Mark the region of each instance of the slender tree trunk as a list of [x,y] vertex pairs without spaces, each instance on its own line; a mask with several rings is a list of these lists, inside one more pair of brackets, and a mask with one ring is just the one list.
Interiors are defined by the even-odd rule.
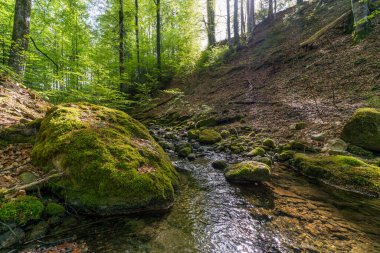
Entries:
[[256,20],[255,19],[255,2],[254,0],[250,0],[250,17],[251,29],[248,31],[252,34],[255,27]]
[[30,33],[30,27],[31,5],[31,0],[16,0],[14,14],[15,12],[14,19],[12,41],[10,52],[9,61],[9,66],[18,74],[22,77],[24,76],[26,64],[26,52],[28,49],[29,38],[28,37]]
[[120,91],[122,92],[126,92],[127,90],[125,78],[126,73],[125,62],[125,48],[124,39],[125,35],[124,22],[124,2],[125,1],[121,0],[119,2],[119,64],[120,84]]
[[355,31],[357,34],[361,33],[367,29],[367,23],[365,20],[367,17],[369,13],[368,2],[366,1],[355,0],[351,0],[352,10],[354,18],[355,30]]
[[139,7],[138,0],[135,0],[135,28],[136,44],[136,48],[137,66],[137,78],[139,81],[141,72],[140,67],[140,50],[139,33]]
[[239,7],[238,0],[234,0],[234,32],[234,40],[236,45],[239,46],[240,46],[239,29],[238,12]]
[[303,4],[303,0],[297,0],[297,5],[302,5]]
[[207,22],[206,27],[207,25],[208,42],[209,46],[211,46],[215,45],[216,41],[215,28],[215,0],[207,0]]
[[274,19],[273,4],[273,0],[269,0],[268,16],[269,21],[270,20],[273,20]]
[[159,72],[159,80],[161,76],[161,5],[160,0],[155,0],[156,6],[156,44],[157,44],[156,48],[157,64],[157,68]]
[[245,33],[246,25],[245,27],[245,22],[244,7],[244,0],[241,0],[240,10],[241,14],[240,12],[241,16],[241,35],[244,35]]
[[277,11],[277,0],[273,0],[274,2],[274,17],[276,17]]
[[251,19],[250,4],[251,0],[247,0],[246,4],[246,8],[247,24],[247,33],[250,33],[252,24],[251,23]]
[[227,8],[227,36],[229,48],[232,48],[231,31],[231,22],[230,5],[230,0],[226,0]]

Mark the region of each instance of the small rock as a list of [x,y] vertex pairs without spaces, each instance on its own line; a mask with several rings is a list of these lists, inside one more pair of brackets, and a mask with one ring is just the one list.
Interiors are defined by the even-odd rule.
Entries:
[[212,167],[219,170],[223,170],[228,167],[228,165],[226,161],[224,160],[217,160],[213,162],[212,163]]
[[0,236],[0,249],[4,249],[9,248],[14,245],[20,242],[22,242],[25,237],[25,232],[20,228],[15,228],[11,231],[9,231],[1,235]]
[[321,133],[320,133],[312,135],[311,138],[312,140],[322,142],[326,141],[327,137],[327,133],[323,133],[325,132]]
[[293,130],[301,130],[306,128],[307,127],[307,123],[303,122],[297,122],[299,123],[295,123],[291,125],[290,124],[290,129]]
[[225,177],[229,180],[235,182],[243,183],[256,182],[268,181],[270,178],[270,167],[266,164],[255,161],[245,161],[231,166],[227,169],[225,173]]
[[332,139],[327,142],[322,151],[324,152],[328,152],[330,154],[345,154],[348,147],[348,144],[342,140],[337,138],[338,139]]

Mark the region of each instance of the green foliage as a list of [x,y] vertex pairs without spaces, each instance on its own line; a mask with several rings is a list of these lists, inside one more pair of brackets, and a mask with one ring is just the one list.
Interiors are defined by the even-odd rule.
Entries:
[[49,202],[46,206],[45,211],[44,211],[46,215],[51,216],[63,216],[65,213],[65,208],[61,205],[57,203],[51,202]]
[[198,63],[198,69],[201,69],[199,70],[215,67],[217,67],[223,64],[228,62],[235,54],[235,50],[233,49],[229,49],[228,45],[223,45],[219,46],[211,47],[204,51],[202,53]]
[[6,203],[1,204],[0,209],[0,221],[5,222],[14,222],[18,224],[25,224],[29,221],[34,220],[38,220],[41,216],[44,209],[43,203],[35,197],[27,196],[23,196],[25,197],[20,197],[16,199]]

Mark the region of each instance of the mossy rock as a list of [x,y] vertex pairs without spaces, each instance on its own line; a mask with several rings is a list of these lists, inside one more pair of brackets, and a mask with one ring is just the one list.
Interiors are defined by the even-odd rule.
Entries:
[[190,146],[185,146],[178,150],[178,156],[184,158],[188,157],[192,152],[192,147]]
[[305,122],[298,122],[293,124],[290,126],[291,131],[292,130],[301,130],[306,128],[307,127],[307,123]]
[[228,166],[227,162],[224,160],[217,160],[212,162],[212,167],[218,170],[223,170],[227,168]]
[[271,139],[268,138],[263,141],[263,146],[270,149],[275,149],[276,147],[276,146],[275,142]]
[[18,224],[23,225],[32,220],[39,220],[44,210],[44,206],[42,202],[38,198],[31,196],[23,196],[9,202],[2,203],[0,206],[0,221],[10,223],[8,222],[13,222]]
[[282,152],[281,153],[278,158],[279,160],[279,161],[283,162],[288,161],[293,158],[296,153],[295,151],[287,150],[286,150]]
[[380,191],[380,167],[370,165],[354,157],[337,155],[337,156],[310,155],[302,154],[296,154],[294,157],[294,165],[303,173],[308,176],[322,180],[351,190],[360,191],[364,193],[375,194],[379,197]]
[[230,149],[232,154],[239,154],[243,152],[244,151],[244,147],[243,147],[239,144],[233,144],[231,145],[230,145],[229,149]]
[[344,127],[341,135],[342,139],[349,143],[363,148],[369,150],[373,151],[380,152],[380,110],[373,108],[363,108],[356,110],[352,117],[348,121]]
[[369,151],[357,146],[353,145],[349,145],[347,151],[351,153],[352,154],[363,157],[368,158],[373,158],[374,156],[373,152]]
[[102,215],[123,214],[145,211],[160,210],[170,207],[174,199],[174,189],[178,182],[178,177],[167,155],[150,135],[144,126],[123,112],[99,106],[83,103],[77,104],[64,104],[51,109],[42,123],[32,154],[32,158],[35,165],[42,167],[49,171],[54,170],[64,171],[66,175],[52,184],[52,190],[70,204],[85,213]]
[[204,129],[200,131],[199,136],[199,142],[203,144],[214,144],[219,142],[222,140],[222,136],[216,131],[211,129]]
[[57,203],[51,202],[50,202],[46,205],[44,213],[49,216],[56,216],[61,217],[65,215],[65,208],[61,205]]
[[249,151],[248,156],[254,157],[257,156],[264,156],[266,152],[263,148],[259,147],[254,148],[250,153]]
[[193,130],[189,130],[187,135],[188,139],[198,139],[199,137],[199,135],[200,131],[195,129],[191,129]]
[[245,161],[240,163],[232,165],[226,169],[225,176],[227,180],[235,182],[242,183],[259,182],[268,181],[270,178],[270,167],[267,165],[263,163],[255,161]]
[[290,150],[306,152],[316,152],[316,150],[315,148],[310,146],[306,143],[301,141],[290,141],[289,143],[285,145],[282,149],[285,150]]
[[227,130],[222,130],[220,133],[223,139],[227,138],[232,134]]

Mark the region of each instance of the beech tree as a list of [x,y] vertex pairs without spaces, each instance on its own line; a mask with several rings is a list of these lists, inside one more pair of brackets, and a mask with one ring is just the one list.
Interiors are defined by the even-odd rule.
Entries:
[[239,24],[238,15],[239,5],[238,0],[234,0],[234,22],[233,20],[234,28],[234,41],[237,46],[240,46],[239,29]]
[[227,11],[227,37],[229,48],[232,48],[231,31],[231,23],[230,18],[231,20],[230,7],[230,0],[226,0],[227,8],[226,7]]
[[125,59],[125,41],[124,16],[124,2],[123,0],[119,0],[119,63],[120,83],[120,91],[125,92],[126,92],[127,88],[127,85],[125,80],[126,76]]
[[31,5],[31,0],[16,0],[14,12],[14,18],[12,38],[12,42],[9,57],[9,66],[18,74],[22,77],[24,76],[26,63],[26,53],[28,49],[30,29]]
[[215,45],[216,41],[216,37],[215,28],[216,28],[215,21],[215,0],[207,0],[207,20],[206,27],[208,39],[208,45],[211,46]]

